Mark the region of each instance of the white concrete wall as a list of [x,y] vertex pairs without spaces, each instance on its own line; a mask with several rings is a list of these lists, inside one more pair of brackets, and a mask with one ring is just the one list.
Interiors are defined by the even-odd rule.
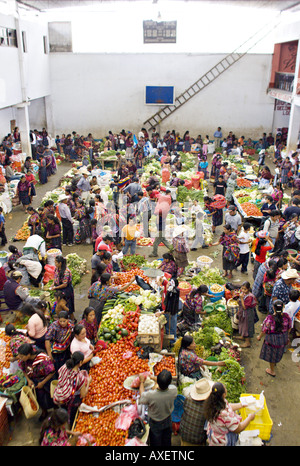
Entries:
[[[39,125],[45,123],[44,97],[51,93],[49,55],[44,53],[43,36],[48,36],[48,27],[47,22],[39,18],[27,20],[20,19],[20,31],[26,31],[27,53],[23,53],[23,45],[21,41],[18,42],[18,48],[14,47],[0,47],[0,54],[1,63],[0,72],[0,138],[2,139],[10,130],[10,119],[16,119],[16,125],[19,126],[17,110],[15,106],[19,104],[23,101],[22,90],[22,86],[25,90],[25,99],[32,102],[32,110],[29,111],[33,118],[32,125],[39,127]],[[15,18],[13,15],[6,15],[0,14],[0,26],[17,29]],[[24,79],[23,83],[21,78],[22,61],[23,61]]]
[[[219,61],[225,55],[213,54],[65,54],[56,53],[50,54],[52,99],[55,132],[59,134],[75,130],[85,135],[91,131],[97,138],[106,135],[109,130],[116,131],[123,129],[130,129],[136,132],[143,126],[143,122],[156,111],[159,107],[144,105],[144,90],[146,85],[175,85],[175,96],[182,92]],[[255,138],[260,137],[263,131],[272,131],[273,111],[274,101],[266,95],[271,68],[272,54],[248,54],[161,124],[160,132],[174,129],[182,132],[189,129],[193,135],[204,134],[212,135],[217,126],[221,126],[225,132],[231,130],[237,134]]]

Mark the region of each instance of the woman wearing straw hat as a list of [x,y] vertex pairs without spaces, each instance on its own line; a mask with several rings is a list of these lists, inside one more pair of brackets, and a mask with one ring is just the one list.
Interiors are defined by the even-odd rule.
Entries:
[[190,392],[184,401],[183,408],[183,412],[180,423],[181,446],[205,446],[207,437],[205,427],[206,420],[204,416],[204,403],[210,394],[213,382],[207,378],[203,378],[195,383],[191,386]]
[[173,254],[177,268],[177,276],[179,277],[183,272],[188,263],[187,253],[189,251],[184,234],[187,230],[185,225],[181,225],[176,227],[174,231],[172,243],[173,249]]

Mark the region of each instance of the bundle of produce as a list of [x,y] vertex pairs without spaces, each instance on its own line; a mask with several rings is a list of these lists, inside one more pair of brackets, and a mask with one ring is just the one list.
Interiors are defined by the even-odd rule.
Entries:
[[120,264],[122,268],[122,270],[126,271],[135,268],[144,266],[147,262],[144,256],[138,254],[135,254],[131,255],[125,255],[120,262]]
[[202,325],[203,329],[210,328],[214,328],[212,329],[218,328],[224,331],[225,334],[231,335],[232,333],[232,329],[231,320],[229,316],[228,316],[226,312],[219,312],[210,315],[204,318]]
[[13,241],[26,241],[30,236],[31,232],[27,222],[26,220],[23,225],[17,232],[13,238]]
[[231,403],[235,403],[239,402],[241,393],[245,393],[245,371],[243,366],[237,361],[233,358],[225,359],[225,367],[222,367],[222,374],[220,378],[218,371],[212,372],[212,378],[214,381],[218,381],[222,383],[226,386],[227,392],[226,399]]
[[224,196],[220,195],[215,195],[213,198],[213,202],[211,204],[212,207],[218,209],[223,209],[226,205],[226,200]]
[[67,264],[67,266],[70,270],[72,274],[72,280],[73,286],[74,286],[81,282],[82,277],[87,271],[87,261],[79,256],[79,255],[75,253],[71,253],[66,256]]
[[161,303],[161,297],[159,293],[156,293],[150,290],[144,290],[140,288],[139,290],[139,294],[135,295],[131,295],[128,299],[129,304],[130,303],[134,303],[135,305],[142,306],[143,309],[148,310],[153,309],[160,305]]
[[224,285],[226,282],[226,280],[222,275],[219,269],[215,267],[211,268],[207,267],[203,267],[203,269],[190,280],[189,280],[191,284],[197,287],[201,285],[202,284],[204,284],[208,286],[215,284]]

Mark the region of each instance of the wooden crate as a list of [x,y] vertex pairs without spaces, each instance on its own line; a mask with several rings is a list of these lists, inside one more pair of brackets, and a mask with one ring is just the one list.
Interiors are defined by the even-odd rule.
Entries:
[[159,325],[159,332],[157,333],[148,333],[146,334],[142,333],[138,333],[137,337],[136,338],[138,342],[139,346],[149,346],[153,347],[155,353],[156,352],[160,352],[162,348],[162,330],[160,322]]

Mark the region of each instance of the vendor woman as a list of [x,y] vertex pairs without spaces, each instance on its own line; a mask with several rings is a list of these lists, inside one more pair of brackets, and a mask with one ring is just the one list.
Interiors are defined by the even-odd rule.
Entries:
[[54,286],[50,289],[55,290],[62,290],[67,300],[67,305],[71,319],[75,320],[74,314],[75,310],[74,299],[74,289],[72,283],[72,274],[70,270],[67,266],[66,259],[60,255],[55,258],[55,261]]
[[50,386],[55,374],[55,370],[52,359],[47,354],[28,343],[23,343],[18,349],[19,366],[25,375],[28,386],[31,388],[35,387],[36,394],[38,403],[42,410],[42,413],[39,419],[41,421],[46,418],[49,409],[54,408],[54,404],[50,394]]
[[208,287],[205,285],[200,285],[197,289],[193,289],[186,297],[182,312],[178,318],[178,330],[183,334],[187,331],[191,329],[196,325],[196,326],[200,324],[200,315],[206,313],[203,310],[203,296],[212,297],[208,292]]
[[172,254],[168,252],[166,253],[164,253],[162,257],[163,259],[163,261],[161,263],[158,268],[165,273],[167,273],[171,275],[172,276],[176,276],[177,272],[177,266],[175,262],[175,260]]
[[96,281],[89,289],[88,294],[89,302],[89,306],[93,307],[95,311],[97,323],[99,326],[102,316],[102,310],[106,300],[117,293],[124,291],[134,282],[135,278],[134,276],[129,282],[124,285],[120,286],[112,286],[111,281],[111,274],[107,273],[103,273],[100,278],[100,280]]
[[198,357],[195,351],[196,347],[196,343],[191,335],[184,335],[182,338],[178,358],[179,372],[183,375],[194,379],[198,379],[202,378],[201,367],[204,366],[225,366],[225,361],[208,361]]
[[45,338],[45,343],[46,351],[48,355],[54,363],[55,369],[57,373],[59,369],[69,359],[70,355],[70,346],[73,336],[73,323],[69,320],[67,311],[61,311],[58,316],[58,319],[52,322],[49,327],[46,333]]

